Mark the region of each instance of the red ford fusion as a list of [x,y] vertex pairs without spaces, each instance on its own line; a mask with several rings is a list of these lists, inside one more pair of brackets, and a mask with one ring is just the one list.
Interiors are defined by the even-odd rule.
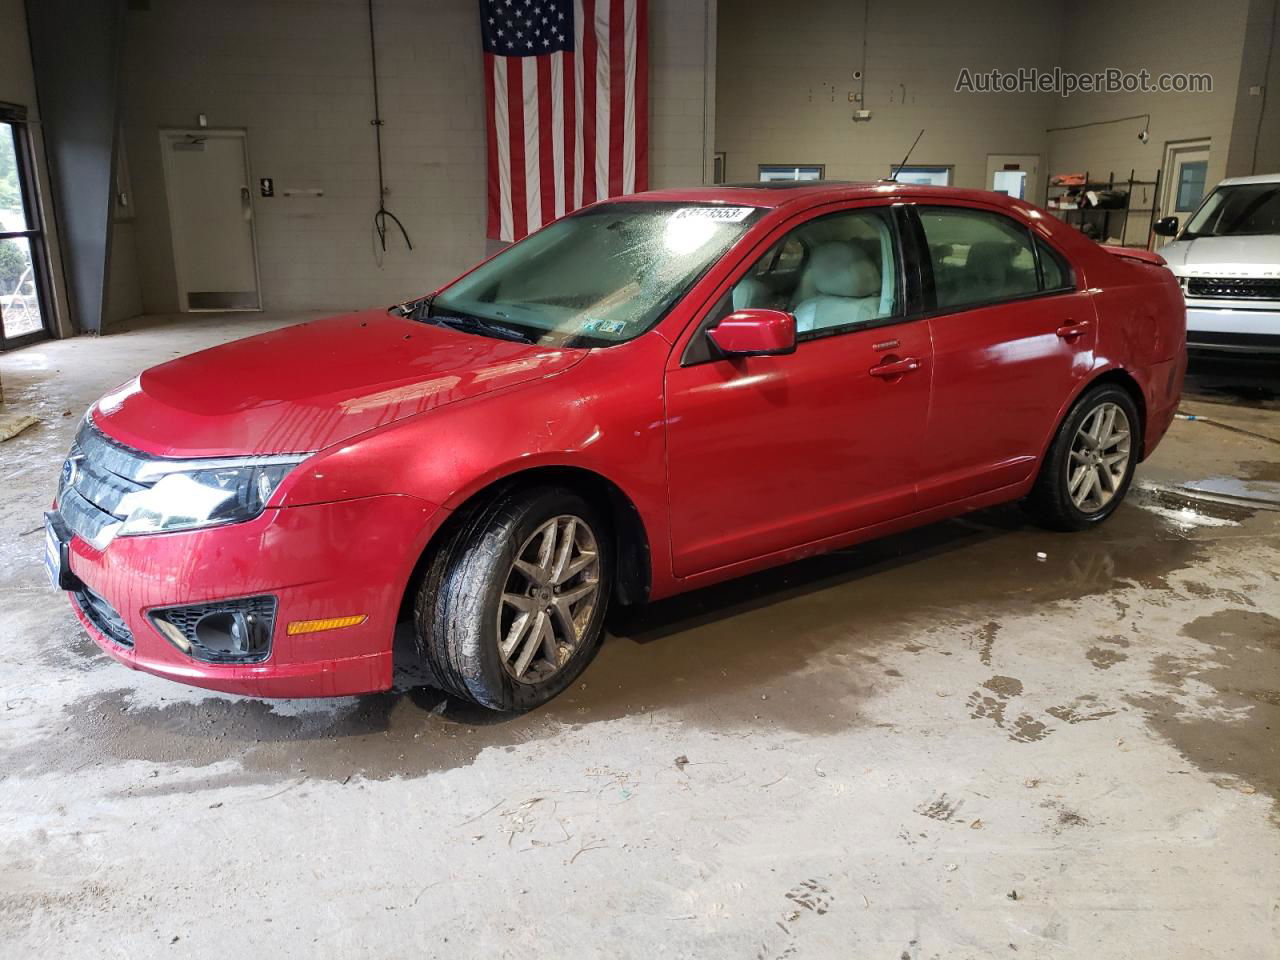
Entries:
[[658,191],[594,205],[555,222],[430,295],[398,306],[324,319],[223,345],[149,369],[95,403],[67,456],[46,530],[46,567],[99,647],[128,666],[198,686],[264,697],[340,696],[387,689],[392,684],[394,626],[411,620],[417,655],[442,689],[497,710],[532,708],[564,690],[596,654],[608,604],[637,604],[1005,501],[1022,501],[1033,518],[1056,530],[1084,530],[1105,520],[1124,498],[1137,463],[1152,452],[1174,417],[1185,365],[1185,310],[1177,282],[1155,253],[1099,246],[1037,208],[996,194],[911,185],[822,183]]

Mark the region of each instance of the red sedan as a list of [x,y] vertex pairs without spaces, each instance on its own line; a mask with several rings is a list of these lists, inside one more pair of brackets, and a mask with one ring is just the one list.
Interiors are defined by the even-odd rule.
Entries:
[[412,617],[419,653],[441,688],[496,709],[531,708],[564,690],[597,652],[607,604],[647,601],[1004,501],[1022,500],[1034,518],[1057,530],[1084,530],[1108,518],[1173,418],[1184,371],[1185,312],[1177,282],[1154,253],[1102,247],[1032,206],[995,194],[886,183],[725,187],[655,192],[597,204],[557,221],[420,301],[313,322],[234,342],[158,366],[104,397],[89,412],[64,466],[55,509],[47,517],[47,567],[98,644],[125,665],[192,684],[262,697],[335,696],[389,688],[395,623]]

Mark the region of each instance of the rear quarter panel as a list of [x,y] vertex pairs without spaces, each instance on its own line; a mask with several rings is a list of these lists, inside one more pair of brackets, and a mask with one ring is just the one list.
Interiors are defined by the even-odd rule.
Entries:
[[1143,394],[1144,432],[1143,457],[1150,454],[1170,423],[1179,401],[1186,364],[1186,307],[1176,278],[1166,267],[1107,252],[1095,244],[1085,255],[1088,285],[1093,295],[1098,324],[1095,376],[1113,369],[1123,370],[1137,382]]

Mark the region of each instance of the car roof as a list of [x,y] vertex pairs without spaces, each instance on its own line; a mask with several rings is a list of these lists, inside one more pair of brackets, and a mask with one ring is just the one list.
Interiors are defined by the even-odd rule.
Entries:
[[914,199],[939,198],[998,204],[1004,206],[1028,206],[1012,200],[1005,194],[986,191],[891,181],[857,182],[827,181],[773,181],[653,190],[621,197],[610,198],[610,202],[623,201],[698,203],[706,203],[773,208],[793,205],[808,206],[834,201],[881,198],[889,196]]
[[1227,186],[1258,183],[1280,183],[1280,173],[1273,173],[1271,174],[1266,174],[1228,178],[1220,181],[1219,186]]

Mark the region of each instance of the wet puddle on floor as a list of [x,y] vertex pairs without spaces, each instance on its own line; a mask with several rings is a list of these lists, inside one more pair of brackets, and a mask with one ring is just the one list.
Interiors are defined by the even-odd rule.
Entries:
[[[1166,498],[1158,504],[1126,503],[1104,527],[1083,535],[1049,533],[1027,524],[1016,507],[997,508],[745,578],[611,617],[610,632],[600,656],[570,690],[546,707],[518,717],[495,714],[421,687],[336,701],[272,703],[248,698],[181,699],[158,705],[138,706],[122,672],[121,688],[69,703],[58,731],[11,756],[12,769],[35,772],[128,759],[199,767],[234,759],[240,772],[208,780],[207,786],[295,777],[335,780],[413,776],[469,764],[484,748],[513,748],[585,724],[660,711],[732,735],[767,726],[821,734],[859,723],[859,705],[890,672],[879,660],[885,652],[935,650],[930,633],[942,626],[973,625],[980,657],[989,664],[1002,616],[1028,612],[1045,603],[1075,599],[1134,584],[1156,591],[1169,589],[1167,577],[1203,558],[1209,544],[1189,537],[1156,507],[1174,509]],[[1247,514],[1196,506],[1223,523],[1239,523]],[[184,779],[183,791],[202,786]]]
[[[1183,634],[1209,646],[1210,652],[1203,658],[1188,660],[1165,656],[1156,658],[1156,680],[1165,691],[1134,698],[1130,701],[1147,711],[1151,725],[1197,768],[1226,777],[1223,786],[1237,786],[1232,777],[1245,782],[1249,791],[1258,790],[1280,801],[1280,619],[1262,611],[1226,609],[1196,619],[1183,628]],[[1191,680],[1208,686],[1213,694],[1188,689]]]

